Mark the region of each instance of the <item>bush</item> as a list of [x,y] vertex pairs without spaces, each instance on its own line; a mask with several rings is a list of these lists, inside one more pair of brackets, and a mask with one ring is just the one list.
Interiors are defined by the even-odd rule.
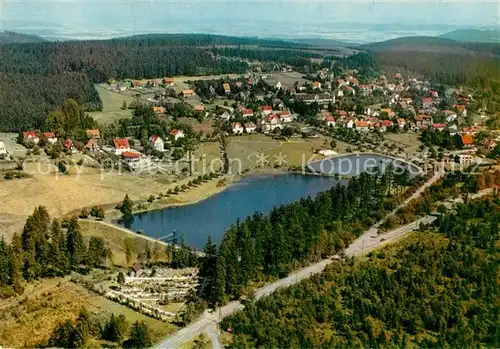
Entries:
[[154,195],[150,195],[147,201],[151,203],[155,200],[155,196]]
[[10,172],[8,172],[4,175],[4,179],[6,180],[10,180],[14,178],[14,174],[13,173],[9,171]]
[[79,216],[79,218],[88,218],[89,214],[89,210],[87,208],[83,208],[80,213]]
[[57,161],[56,164],[57,167],[62,174],[66,174],[67,172],[67,167],[65,162],[63,161]]

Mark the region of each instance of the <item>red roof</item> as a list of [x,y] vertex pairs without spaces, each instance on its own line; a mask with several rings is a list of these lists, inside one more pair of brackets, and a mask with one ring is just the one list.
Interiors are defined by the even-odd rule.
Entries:
[[64,144],[64,146],[66,149],[70,149],[72,146],[73,142],[69,139],[67,139]]
[[462,134],[462,141],[464,145],[471,145],[475,142],[474,141],[472,136],[468,134],[464,134],[463,136]]
[[435,123],[431,126],[434,128],[445,128],[446,126],[446,124],[440,123]]
[[36,138],[37,136],[36,131],[25,131],[27,132],[23,132],[23,135],[25,139],[28,138]]
[[130,152],[124,152],[123,154],[122,152],[122,157],[127,158],[137,158],[141,157],[141,154],[140,153]]
[[56,137],[54,132],[44,132],[43,135],[47,138],[54,138]]
[[150,138],[150,139],[152,143],[156,143],[156,142],[159,138],[159,136],[157,135],[152,135]]
[[249,122],[245,124],[245,127],[246,129],[251,128],[255,128],[256,126],[254,123],[250,122]]
[[94,146],[94,138],[91,138],[88,142],[85,147],[89,149],[92,149]]
[[266,118],[267,121],[272,121],[270,120],[278,119],[277,115],[273,114],[269,114]]
[[246,108],[242,110],[242,114],[244,115],[248,115],[253,114],[253,110],[252,109],[248,109]]
[[126,138],[115,138],[114,140],[114,144],[116,149],[126,149],[130,148],[128,139]]
[[271,106],[265,105],[267,106],[262,106],[261,109],[264,110],[268,111],[272,111],[272,106]]
[[389,126],[392,126],[393,124],[394,123],[390,120],[383,120],[381,124],[383,125],[381,126],[387,126],[385,127]]
[[240,128],[242,127],[240,123],[236,122],[233,122],[232,125],[233,130],[235,128]]
[[173,129],[168,133],[173,136],[174,136],[179,134],[183,132],[182,131],[177,129]]
[[326,119],[326,121],[331,122],[335,122],[335,121],[334,117],[330,115],[331,116],[327,116]]
[[432,101],[432,98],[428,97],[424,97],[426,98],[422,98],[422,103],[432,103],[433,99]]
[[280,111],[280,116],[289,116],[290,115],[289,111],[282,111],[281,113]]

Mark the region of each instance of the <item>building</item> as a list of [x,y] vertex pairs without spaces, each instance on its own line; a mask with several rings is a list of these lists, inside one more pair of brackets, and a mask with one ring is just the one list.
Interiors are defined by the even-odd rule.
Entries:
[[165,114],[166,110],[165,107],[161,106],[153,106],[153,109],[154,113],[159,114]]
[[247,122],[249,123],[245,123],[244,125],[246,133],[255,133],[256,131],[256,125],[252,122]]
[[235,134],[242,134],[244,131],[244,129],[242,125],[238,122],[233,122],[231,126],[232,126],[232,132]]
[[7,154],[7,149],[6,151],[5,145],[3,141],[0,141],[0,155],[4,155]]
[[225,83],[224,82],[223,87],[225,94],[229,94],[231,93],[231,89],[229,83]]
[[335,102],[335,98],[328,93],[313,94],[309,94],[301,93],[295,95],[295,100],[303,102],[307,104],[317,103],[319,105],[326,105],[330,103],[334,104]]
[[335,127],[336,124],[335,121],[334,117],[330,115],[331,116],[326,116],[325,121],[327,126],[330,127],[330,126]]
[[129,142],[127,138],[115,138],[113,142],[114,142],[114,154],[116,155],[120,155],[125,152],[130,152],[130,147]]
[[38,144],[39,140],[39,138],[36,132],[37,131],[25,131],[27,132],[23,132],[23,141],[26,142],[32,142],[36,144]]
[[185,89],[187,90],[183,90],[182,93],[183,97],[186,98],[190,97],[195,96],[195,93],[193,89]]
[[281,124],[279,119],[277,115],[273,114],[271,114],[266,117],[262,123],[262,131],[265,133],[272,131],[277,128],[281,128]]
[[433,121],[432,117],[428,116],[430,115],[421,114],[419,115],[417,115],[415,119],[416,121],[416,126],[420,129],[425,129],[432,125]]
[[86,132],[87,137],[98,139],[100,138],[100,133],[99,129],[87,129]]
[[149,144],[157,151],[164,152],[164,142],[162,138],[157,135],[153,135],[149,137]]
[[73,146],[73,141],[71,139],[67,139],[64,143],[63,145],[66,150],[70,150],[70,151],[74,152],[75,150]]
[[463,134],[461,138],[462,138],[462,142],[464,147],[466,148],[470,148],[474,146],[474,140],[472,135],[468,134]]
[[497,146],[497,142],[491,138],[489,138],[484,141],[483,145],[487,150],[491,150],[495,148]]
[[93,138],[91,138],[87,143],[85,147],[87,149],[90,151],[94,152],[99,150],[99,148],[97,144],[96,145],[96,140]]
[[289,111],[283,111],[279,113],[279,117],[281,122],[284,123],[289,123],[293,121],[293,118]]
[[264,106],[262,106],[261,109],[266,116],[270,115],[272,112],[272,106],[266,105]]
[[435,123],[431,125],[434,130],[443,131],[446,129],[446,124],[440,123]]
[[174,141],[176,141],[181,138],[184,138],[185,136],[182,130],[174,129],[172,129],[168,134],[174,138]]
[[421,99],[422,105],[424,108],[428,108],[432,106],[433,102],[433,99],[430,97],[426,97]]
[[241,112],[242,112],[242,115],[244,118],[251,117],[255,114],[254,113],[252,109],[243,108]]
[[312,88],[316,90],[317,90],[321,89],[321,83],[319,81],[316,81],[312,82]]
[[54,132],[44,132],[43,135],[47,141],[47,142],[51,144],[55,144],[57,142],[57,138]]

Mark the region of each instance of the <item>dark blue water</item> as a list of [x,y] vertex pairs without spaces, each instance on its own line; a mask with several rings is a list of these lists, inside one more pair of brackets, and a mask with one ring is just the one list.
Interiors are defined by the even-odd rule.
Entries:
[[314,196],[321,192],[329,189],[340,181],[331,178],[316,176],[305,176],[297,174],[284,174],[280,175],[251,176],[246,177],[224,191],[198,203],[135,214],[131,224],[119,223],[135,231],[141,231],[147,235],[158,238],[169,234],[175,230],[178,235],[182,233],[185,243],[200,250],[204,245],[209,234],[217,244],[221,241],[223,234],[229,226],[236,222],[238,218],[243,219],[256,212],[267,213],[275,206],[290,203],[303,197]]

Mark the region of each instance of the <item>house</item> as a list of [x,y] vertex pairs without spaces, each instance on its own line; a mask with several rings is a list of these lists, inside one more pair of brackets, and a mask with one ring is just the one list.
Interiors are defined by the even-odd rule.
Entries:
[[231,124],[232,128],[232,132],[235,134],[242,134],[244,131],[244,129],[242,125],[238,122],[234,122]]
[[283,111],[279,113],[279,115],[280,121],[284,123],[288,123],[293,121],[293,118],[289,111]]
[[166,87],[169,87],[174,86],[174,79],[172,78],[164,78],[164,83]]
[[465,105],[456,105],[454,106],[458,114],[465,117],[466,115],[467,117],[467,110]]
[[249,123],[245,123],[244,125],[246,133],[252,133],[256,132],[256,125],[252,122],[247,122]]
[[87,137],[98,139],[100,138],[100,133],[99,129],[87,129],[86,132]]
[[236,87],[241,88],[242,88],[243,84],[241,81],[239,81],[235,83]]
[[166,111],[165,107],[161,106],[153,106],[153,109],[154,113],[159,114],[164,114]]
[[[491,138],[489,138],[484,141],[483,145],[487,150],[491,150],[495,148],[497,146],[497,142]],[[0,153],[1,155],[1,151]]]
[[66,139],[66,140],[63,145],[65,149],[69,150],[74,151],[73,145],[73,141],[70,139]]
[[433,99],[430,97],[425,97],[421,99],[422,105],[424,108],[428,108],[432,106],[433,102]]
[[140,263],[136,262],[137,263],[134,263],[129,271],[129,276],[132,277],[138,277],[142,272],[142,267]]
[[229,83],[223,83],[223,87],[225,94],[229,94],[231,93],[231,89]]
[[357,86],[362,94],[362,95],[367,96],[371,94],[373,90],[373,85],[367,84],[361,84]]
[[280,81],[278,81],[276,85],[276,89],[278,90],[282,88],[282,85]]
[[203,102],[202,104],[196,105],[193,109],[198,112],[203,112],[205,110]]
[[416,126],[421,129],[425,129],[429,127],[433,122],[432,121],[432,117],[429,116],[424,114],[420,114],[416,116]]
[[406,124],[406,120],[403,118],[398,118],[397,121],[398,126],[401,130],[402,129],[404,128]]
[[446,124],[440,123],[434,123],[433,125],[432,123],[432,128],[439,131],[443,131],[446,127]]
[[452,136],[453,136],[457,134],[458,133],[458,129],[457,125],[454,124],[449,126],[448,125],[447,129],[451,137]]
[[32,142],[36,144],[39,142],[39,138],[36,132],[34,131],[25,131],[27,132],[23,132],[23,141],[26,142]]
[[3,141],[0,141],[0,155],[4,155],[7,154],[7,149],[6,151],[5,145]]
[[275,114],[271,114],[266,117],[262,123],[262,129],[264,133],[266,133],[270,131],[272,131],[277,128],[281,128],[281,124],[279,119],[277,115]]
[[438,98],[439,96],[439,95],[438,91],[434,90],[430,90],[428,91],[430,95],[430,96],[434,98]]
[[462,138],[462,142],[464,147],[466,148],[470,148],[474,146],[474,140],[472,135],[468,134],[463,134],[461,138]]
[[190,97],[195,96],[195,93],[193,89],[185,89],[187,90],[183,90],[182,93],[183,97],[186,98]]
[[267,105],[260,107],[260,108],[266,116],[270,115],[272,112],[272,107],[268,105]]
[[310,94],[306,94],[300,93],[302,94],[297,94],[296,93],[295,98],[297,101],[301,101],[307,104],[317,103],[319,105],[326,105],[330,103],[335,103],[335,99],[334,95],[333,97],[328,93]]
[[447,122],[450,123],[456,120],[457,116],[456,112],[449,110],[442,110],[441,112],[444,114]]
[[368,121],[362,120],[358,120],[360,121],[355,121],[354,124],[357,131],[362,131],[364,132],[369,131],[369,125]]
[[349,118],[345,123],[344,125],[346,127],[344,128],[353,129],[355,125],[355,119],[351,118]]
[[99,148],[96,142],[95,138],[91,138],[87,143],[85,147],[87,149],[90,151],[94,152],[99,150]]
[[116,155],[120,155],[125,152],[130,152],[130,147],[129,142],[127,138],[115,138],[113,142],[114,142],[114,154]]
[[55,144],[57,142],[57,138],[54,132],[44,132],[43,135],[47,142],[51,144]]
[[335,127],[336,124],[335,121],[334,117],[330,115],[325,118],[325,120],[326,124],[329,128],[330,126]]
[[459,154],[458,157],[459,157],[459,161],[460,165],[470,165],[474,163],[475,163],[475,158],[473,155],[469,154]]
[[249,109],[245,108],[241,110],[242,115],[244,118],[251,117],[255,114],[254,113],[252,109]]
[[345,110],[338,110],[337,113],[338,116],[342,118],[347,117],[348,114],[347,113]]
[[164,142],[162,138],[157,135],[153,135],[149,137],[149,143],[155,150],[160,152],[164,152]]
[[184,138],[185,136],[182,130],[176,129],[172,129],[168,134],[174,138],[174,141],[176,141],[181,138]]
[[381,108],[380,111],[381,113],[385,113],[390,117],[394,116],[394,114],[391,108]]
[[142,86],[142,81],[138,80],[136,80],[132,82],[132,86],[134,89],[139,88],[143,87]]
[[377,125],[379,126],[381,131],[385,132],[386,131],[388,127],[392,127],[394,125],[393,121],[389,120],[383,120]]
[[312,88],[315,89],[321,89],[321,83],[319,81],[315,81],[313,82],[312,83]]

